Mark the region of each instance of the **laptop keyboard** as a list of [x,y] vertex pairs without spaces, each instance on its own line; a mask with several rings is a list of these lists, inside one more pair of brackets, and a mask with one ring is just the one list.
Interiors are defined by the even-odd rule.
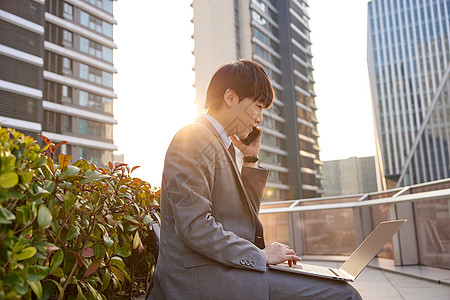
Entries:
[[317,274],[321,274],[330,276],[334,276],[338,275],[326,267],[310,265],[306,264],[296,264],[298,265],[293,265],[292,268],[303,270],[308,272],[312,272]]

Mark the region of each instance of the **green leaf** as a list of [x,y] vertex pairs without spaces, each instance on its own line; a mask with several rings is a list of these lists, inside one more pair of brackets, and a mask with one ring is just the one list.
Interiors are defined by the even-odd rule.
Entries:
[[126,257],[130,256],[131,254],[131,246],[130,244],[126,244],[120,247],[117,247],[114,252],[114,254],[119,256]]
[[67,166],[61,173],[59,177],[59,179],[64,179],[68,177],[73,176],[78,174],[80,170],[78,167],[74,166]]
[[138,224],[140,223],[134,218],[129,215],[124,215],[126,214],[122,215],[123,218],[133,223]]
[[59,267],[57,268],[50,273],[52,275],[59,278],[63,278],[65,276],[64,272],[62,268]]
[[39,207],[38,214],[38,220],[39,228],[43,229],[49,227],[51,223],[52,219],[52,216],[50,210],[43,204]]
[[102,284],[100,292],[101,291],[105,290],[108,286],[109,286],[111,278],[111,275],[108,269],[105,269],[105,273],[102,279]]
[[58,289],[60,293],[61,297],[61,299],[64,299],[64,290],[60,284],[56,281],[52,279],[50,279],[51,283],[52,281]]
[[22,179],[23,183],[28,183],[32,180],[33,176],[36,173],[33,171],[24,171],[22,175]]
[[149,215],[145,215],[142,222],[146,225],[150,224],[153,220]]
[[0,187],[7,189],[14,187],[18,182],[19,178],[18,174],[14,172],[8,172],[0,175]]
[[9,190],[8,193],[8,197],[10,198],[14,198],[21,199],[25,196],[21,191],[13,190]]
[[51,273],[58,268],[61,264],[64,258],[64,254],[62,250],[58,250],[53,256],[50,264],[50,268],[49,273]]
[[15,221],[15,215],[12,213],[7,209],[3,207],[0,207],[0,223],[3,224],[11,224],[14,219]]
[[109,236],[105,235],[104,234],[103,239],[105,243],[105,246],[108,248],[112,246],[114,243],[114,242]]
[[75,200],[75,196],[69,191],[68,190],[65,194],[64,199],[64,210],[66,215],[70,212],[73,206]]
[[79,284],[77,284],[77,292],[78,290],[77,298],[75,299],[80,300],[86,300],[86,297],[85,299],[84,294]]
[[32,266],[30,266],[28,270],[28,275],[27,280],[30,281],[38,281],[43,279],[47,276],[49,272],[49,268],[44,266],[34,265]]
[[115,266],[124,268],[125,266],[125,264],[120,257],[116,256],[115,256],[110,259],[110,264]]
[[84,174],[84,176],[86,176],[80,183],[84,184],[92,182],[106,178],[110,178],[110,176],[101,174],[97,171],[89,169]]
[[50,281],[46,281],[42,283],[43,292],[42,297],[40,300],[46,300],[50,299],[53,294],[55,294],[56,290],[56,286]]
[[24,260],[32,257],[36,254],[37,250],[35,247],[26,247],[28,248],[24,248],[20,253],[14,255],[14,256],[18,262],[19,261]]
[[79,236],[79,231],[80,229],[76,226],[71,226],[69,229],[69,230],[66,236],[65,241],[67,241]]
[[40,282],[38,281],[28,281],[28,283],[31,288],[39,300],[42,296],[42,286]]
[[140,242],[139,233],[140,232],[136,231],[133,241],[133,247],[131,248],[136,249],[138,247]]
[[124,277],[121,271],[117,268],[113,266],[110,267],[112,268],[110,268],[112,272],[116,277],[119,281],[123,282],[124,281]]
[[46,158],[47,157],[43,155],[41,156],[36,160],[32,163],[31,167],[34,169],[39,167],[45,165],[47,160]]

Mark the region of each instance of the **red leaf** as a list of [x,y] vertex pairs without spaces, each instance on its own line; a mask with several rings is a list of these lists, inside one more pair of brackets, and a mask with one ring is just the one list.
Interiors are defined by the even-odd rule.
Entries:
[[91,248],[85,248],[83,251],[81,256],[87,258],[92,257],[94,254],[94,250]]
[[77,261],[78,265],[81,266],[83,265],[82,260],[82,259],[79,253],[72,251],[71,252]]
[[59,250],[60,248],[56,246],[53,245],[51,246],[46,247],[46,253],[48,254],[52,252],[53,251]]
[[55,150],[61,146],[65,144],[69,144],[68,143],[67,141],[63,141],[59,142],[55,147]]
[[100,259],[95,260],[89,267],[84,275],[84,277],[88,276],[95,272],[99,267],[101,263],[102,259],[103,258],[98,258]]
[[129,173],[131,173],[136,169],[140,167],[141,166],[134,166],[131,170],[131,172]]
[[43,135],[39,134],[39,136],[43,139],[46,144],[52,144],[51,140],[46,137]]
[[111,171],[113,170],[114,166],[112,162],[110,161],[109,160],[108,164]]

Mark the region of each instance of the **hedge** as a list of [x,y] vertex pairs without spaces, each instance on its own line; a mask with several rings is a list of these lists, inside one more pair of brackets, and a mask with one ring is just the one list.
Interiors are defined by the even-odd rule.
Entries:
[[10,128],[0,128],[0,299],[132,299],[144,293],[156,263],[152,252],[150,240],[152,233],[148,225],[154,222],[159,212],[159,191],[143,180],[130,176],[137,167],[130,168],[127,164],[109,162],[108,168],[101,168],[83,158],[71,164],[71,155],[54,155],[63,142],[56,145],[43,136],[45,146],[41,148],[34,139]]

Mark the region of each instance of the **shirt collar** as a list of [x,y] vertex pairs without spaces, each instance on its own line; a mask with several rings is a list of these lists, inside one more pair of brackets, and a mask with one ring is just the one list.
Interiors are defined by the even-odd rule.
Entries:
[[213,126],[219,134],[226,147],[229,148],[232,142],[231,141],[229,137],[228,137],[224,128],[216,119],[211,116],[207,114],[204,114],[200,117],[203,117],[209,121]]

